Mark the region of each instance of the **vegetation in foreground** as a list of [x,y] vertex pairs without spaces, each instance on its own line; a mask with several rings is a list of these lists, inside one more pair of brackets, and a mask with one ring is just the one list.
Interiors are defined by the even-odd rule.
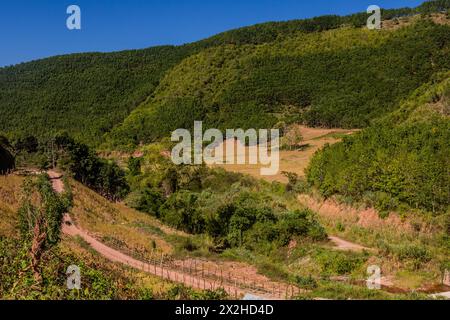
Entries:
[[[54,193],[47,175],[44,174],[32,179],[27,177],[23,186],[24,198],[21,206],[15,216],[16,224],[10,225],[9,230],[2,230],[0,237],[0,299],[60,299],[64,300],[145,299],[183,299],[223,299],[227,297],[226,293],[222,290],[210,291],[201,291],[193,290],[182,285],[162,281],[155,277],[109,262],[91,250],[89,246],[80,239],[60,238],[61,215],[73,205],[71,192],[67,192],[61,196]],[[68,279],[67,268],[73,265],[79,266],[81,273],[82,288],[80,290],[67,288]],[[18,207],[19,203],[10,204]],[[8,235],[2,233],[8,231]],[[67,191],[70,186],[66,185]],[[1,212],[3,217],[3,208]]]

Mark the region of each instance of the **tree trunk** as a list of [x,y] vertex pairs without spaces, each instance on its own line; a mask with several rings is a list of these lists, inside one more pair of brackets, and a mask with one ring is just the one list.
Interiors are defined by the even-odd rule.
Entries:
[[47,235],[45,231],[42,232],[43,226],[42,227],[43,222],[42,218],[37,218],[33,231],[33,237],[31,250],[32,268],[35,281],[40,283],[42,280],[42,276],[39,269],[40,262],[42,255],[44,247],[45,241]]

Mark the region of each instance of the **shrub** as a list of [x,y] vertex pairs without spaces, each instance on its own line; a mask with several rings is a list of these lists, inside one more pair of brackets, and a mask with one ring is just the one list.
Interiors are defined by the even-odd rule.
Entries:
[[367,256],[350,253],[339,252],[335,251],[319,250],[314,256],[315,260],[321,268],[322,272],[323,273],[328,275],[332,274],[343,275],[349,274],[361,267],[366,260],[367,260]]
[[295,282],[300,288],[310,290],[314,289],[318,287],[318,284],[316,280],[310,275],[305,277],[303,276],[298,275],[296,276],[295,277]]
[[13,169],[14,169],[15,165],[15,160],[13,156],[5,147],[0,144],[0,174],[4,174]]
[[158,217],[160,216],[159,212],[160,208],[165,201],[163,196],[160,191],[155,189],[145,188],[137,197],[137,199],[133,205],[133,208],[137,209],[137,210],[145,212],[153,216]]
[[140,158],[130,157],[128,161],[128,167],[130,174],[130,175],[135,176],[139,175],[141,172],[141,168],[142,158]]
[[[124,171],[114,162],[104,160],[99,158],[87,145],[77,142],[67,134],[64,133],[57,136],[49,142],[52,146],[52,148],[56,148],[58,164],[61,168],[70,172],[76,180],[93,189],[109,199],[115,201],[122,199],[128,194],[130,189],[126,179]],[[52,151],[52,158],[54,156]]]
[[396,256],[402,261],[411,262],[413,269],[417,269],[424,263],[428,263],[431,259],[431,255],[427,248],[422,245],[414,244],[409,244],[405,245],[401,245],[395,246],[393,250]]
[[204,232],[205,228],[205,220],[198,209],[197,202],[198,196],[195,194],[188,191],[181,191],[170,196],[166,202],[160,207],[160,214],[163,221],[172,226],[190,233],[198,234]]

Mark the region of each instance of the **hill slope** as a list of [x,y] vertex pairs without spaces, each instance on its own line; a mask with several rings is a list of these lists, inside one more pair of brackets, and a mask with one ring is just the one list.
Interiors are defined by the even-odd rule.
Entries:
[[383,211],[402,210],[414,208],[435,212],[446,212],[450,204],[450,99],[450,73],[441,75],[428,84],[417,90],[401,107],[398,111],[378,121],[374,125],[358,134],[345,138],[343,142],[327,147],[315,155],[308,170],[308,180],[326,197],[338,194],[343,195],[352,200],[363,200]]
[[[344,25],[359,27],[365,25],[367,14],[361,13],[345,17],[326,16],[310,19],[268,23],[229,31],[199,42],[183,46],[168,46],[112,53],[91,53],[60,56],[0,69],[0,129],[11,136],[32,135],[44,137],[62,129],[91,145],[96,145],[102,141],[102,135],[123,121],[131,111],[153,94],[160,81],[169,70],[185,59],[206,49],[229,44],[240,46],[279,42],[301,33],[310,33],[338,28]],[[387,10],[383,11],[383,18],[388,19],[420,13],[438,12],[450,8],[450,0],[440,0],[425,3],[417,8]],[[295,61],[283,63],[291,67],[300,67]]]
[[33,134],[41,137],[53,131],[66,130],[71,134],[91,143],[118,123],[135,107],[153,92],[164,72],[188,54],[188,47],[157,47],[145,50],[103,54],[93,53],[62,56],[36,61],[7,68],[0,69],[0,113],[1,119],[0,130],[18,134]]
[[205,50],[184,60],[167,74],[155,92],[154,97],[136,109],[111,135],[115,139],[129,143],[148,142],[167,135],[176,128],[190,128],[195,120],[204,120],[209,127],[226,128],[270,128],[279,121],[302,121],[311,126],[344,127],[365,127],[374,119],[393,111],[401,100],[422,84],[427,82],[434,73],[450,68],[448,53],[450,46],[450,27],[420,20],[410,26],[400,29],[375,32],[363,29],[341,29],[319,33],[307,34],[301,33],[285,40],[261,45],[227,45]]

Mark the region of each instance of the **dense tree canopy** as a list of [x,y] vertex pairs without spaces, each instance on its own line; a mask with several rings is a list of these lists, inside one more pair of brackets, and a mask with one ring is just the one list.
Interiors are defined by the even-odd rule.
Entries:
[[121,168],[113,161],[109,161],[99,158],[94,151],[84,144],[79,142],[65,134],[62,134],[55,137],[52,142],[53,148],[57,149],[57,163],[59,167],[71,173],[75,179],[89,187],[111,200],[119,200],[126,196],[129,191],[129,187],[125,178],[125,174]]
[[309,182],[320,190],[323,196],[342,195],[354,200],[363,200],[383,211],[412,208],[435,212],[445,212],[450,204],[450,119],[450,79],[448,73],[442,82],[425,86],[416,92],[402,107],[399,111],[377,122],[371,127],[352,137],[348,137],[341,143],[327,147],[315,155],[307,171]]
[[134,144],[152,141],[168,135],[176,128],[191,128],[194,120],[204,120],[205,126],[222,129],[231,128],[268,128],[283,120],[288,123],[301,121],[311,126],[344,127],[351,128],[368,126],[372,121],[396,109],[401,101],[422,84],[427,82],[437,72],[450,69],[450,61],[447,54],[450,44],[450,27],[426,21],[421,21],[405,28],[377,32],[361,29],[343,29],[311,34],[300,34],[285,40],[262,45],[222,46],[206,50],[183,61],[169,72],[155,92],[154,97],[140,106],[118,127],[109,136],[120,144]]
[[[366,89],[356,85],[361,79],[351,78],[347,91],[334,95],[333,84],[329,83],[322,90],[332,89],[331,96],[319,100],[311,94],[307,83],[319,80],[314,77],[308,78],[306,69],[302,74],[298,69],[319,67],[319,71],[329,65],[334,65],[333,72],[339,72],[345,50],[337,50],[336,54],[318,51],[305,55],[289,55],[285,52],[296,52],[300,47],[288,47],[289,41],[304,41],[301,35],[312,34],[345,26],[360,27],[365,25],[367,13],[360,13],[344,17],[336,16],[324,16],[310,19],[268,23],[232,30],[198,42],[181,46],[165,46],[112,53],[90,53],[59,56],[0,69],[0,130],[16,136],[34,135],[39,138],[50,137],[60,130],[64,130],[77,139],[92,146],[102,142],[103,135],[122,122],[137,106],[146,101],[153,105],[155,90],[161,93],[160,81],[166,77],[171,78],[174,74],[168,72],[184,60],[201,53],[206,57],[210,49],[225,46],[239,47],[267,45],[274,47],[285,46],[290,49],[282,53],[277,49],[270,49],[274,54],[255,56],[242,64],[242,76],[250,76],[237,82],[227,76],[218,61],[220,79],[227,84],[227,92],[217,93],[221,99],[202,99],[203,92],[198,89],[192,92],[194,96],[183,96],[181,100],[158,101],[157,119],[168,123],[163,128],[152,128],[147,134],[137,133],[138,129],[147,129],[148,119],[129,121],[112,135],[121,143],[156,137],[177,125],[184,125],[192,119],[203,116],[216,126],[243,125],[253,122],[258,126],[270,126],[280,109],[279,104],[303,108],[310,103],[316,107],[307,119],[313,125],[319,116],[326,116],[325,125],[364,125],[371,116],[349,118],[345,105],[356,106],[359,101],[353,97],[353,92]],[[414,78],[388,96],[387,107],[391,106],[392,98],[397,98],[428,76],[430,66],[427,56],[436,50],[436,46],[445,46],[445,39],[429,38],[422,32],[421,38],[414,42],[418,48],[406,48],[405,56],[399,57],[400,69],[396,74],[385,73],[386,67],[376,75],[381,80],[381,89],[384,93],[384,86],[392,88],[391,78],[399,74],[404,76],[411,72]],[[389,19],[421,13],[439,12],[450,8],[450,0],[440,0],[425,3],[417,8],[388,10],[383,11],[383,19]],[[356,64],[365,57],[364,47],[350,50],[351,64]],[[246,100],[236,104],[236,99],[254,89],[259,89]],[[172,117],[173,113],[186,108],[194,108],[194,112],[180,111],[184,116]],[[335,110],[339,113],[335,124],[328,119]],[[364,92],[374,105],[378,102],[373,94]],[[212,77],[196,85],[203,86],[215,81]],[[414,61],[414,68],[409,70],[403,61]],[[438,60],[436,68],[440,68],[439,51],[431,58]],[[327,65],[318,64],[318,59],[331,59]],[[383,49],[396,49],[394,40]],[[299,80],[302,94],[292,86]],[[205,115],[209,108],[217,115]],[[419,50],[416,55],[410,56],[413,49]],[[331,98],[331,112],[326,106]],[[430,46],[429,52],[422,49],[426,45]],[[334,80],[338,82],[346,75],[342,75]],[[370,105],[361,107],[361,112]],[[435,30],[438,34],[446,30]],[[381,53],[374,52],[373,58]],[[272,89],[264,94],[264,89]],[[365,67],[359,63],[360,69]]]

